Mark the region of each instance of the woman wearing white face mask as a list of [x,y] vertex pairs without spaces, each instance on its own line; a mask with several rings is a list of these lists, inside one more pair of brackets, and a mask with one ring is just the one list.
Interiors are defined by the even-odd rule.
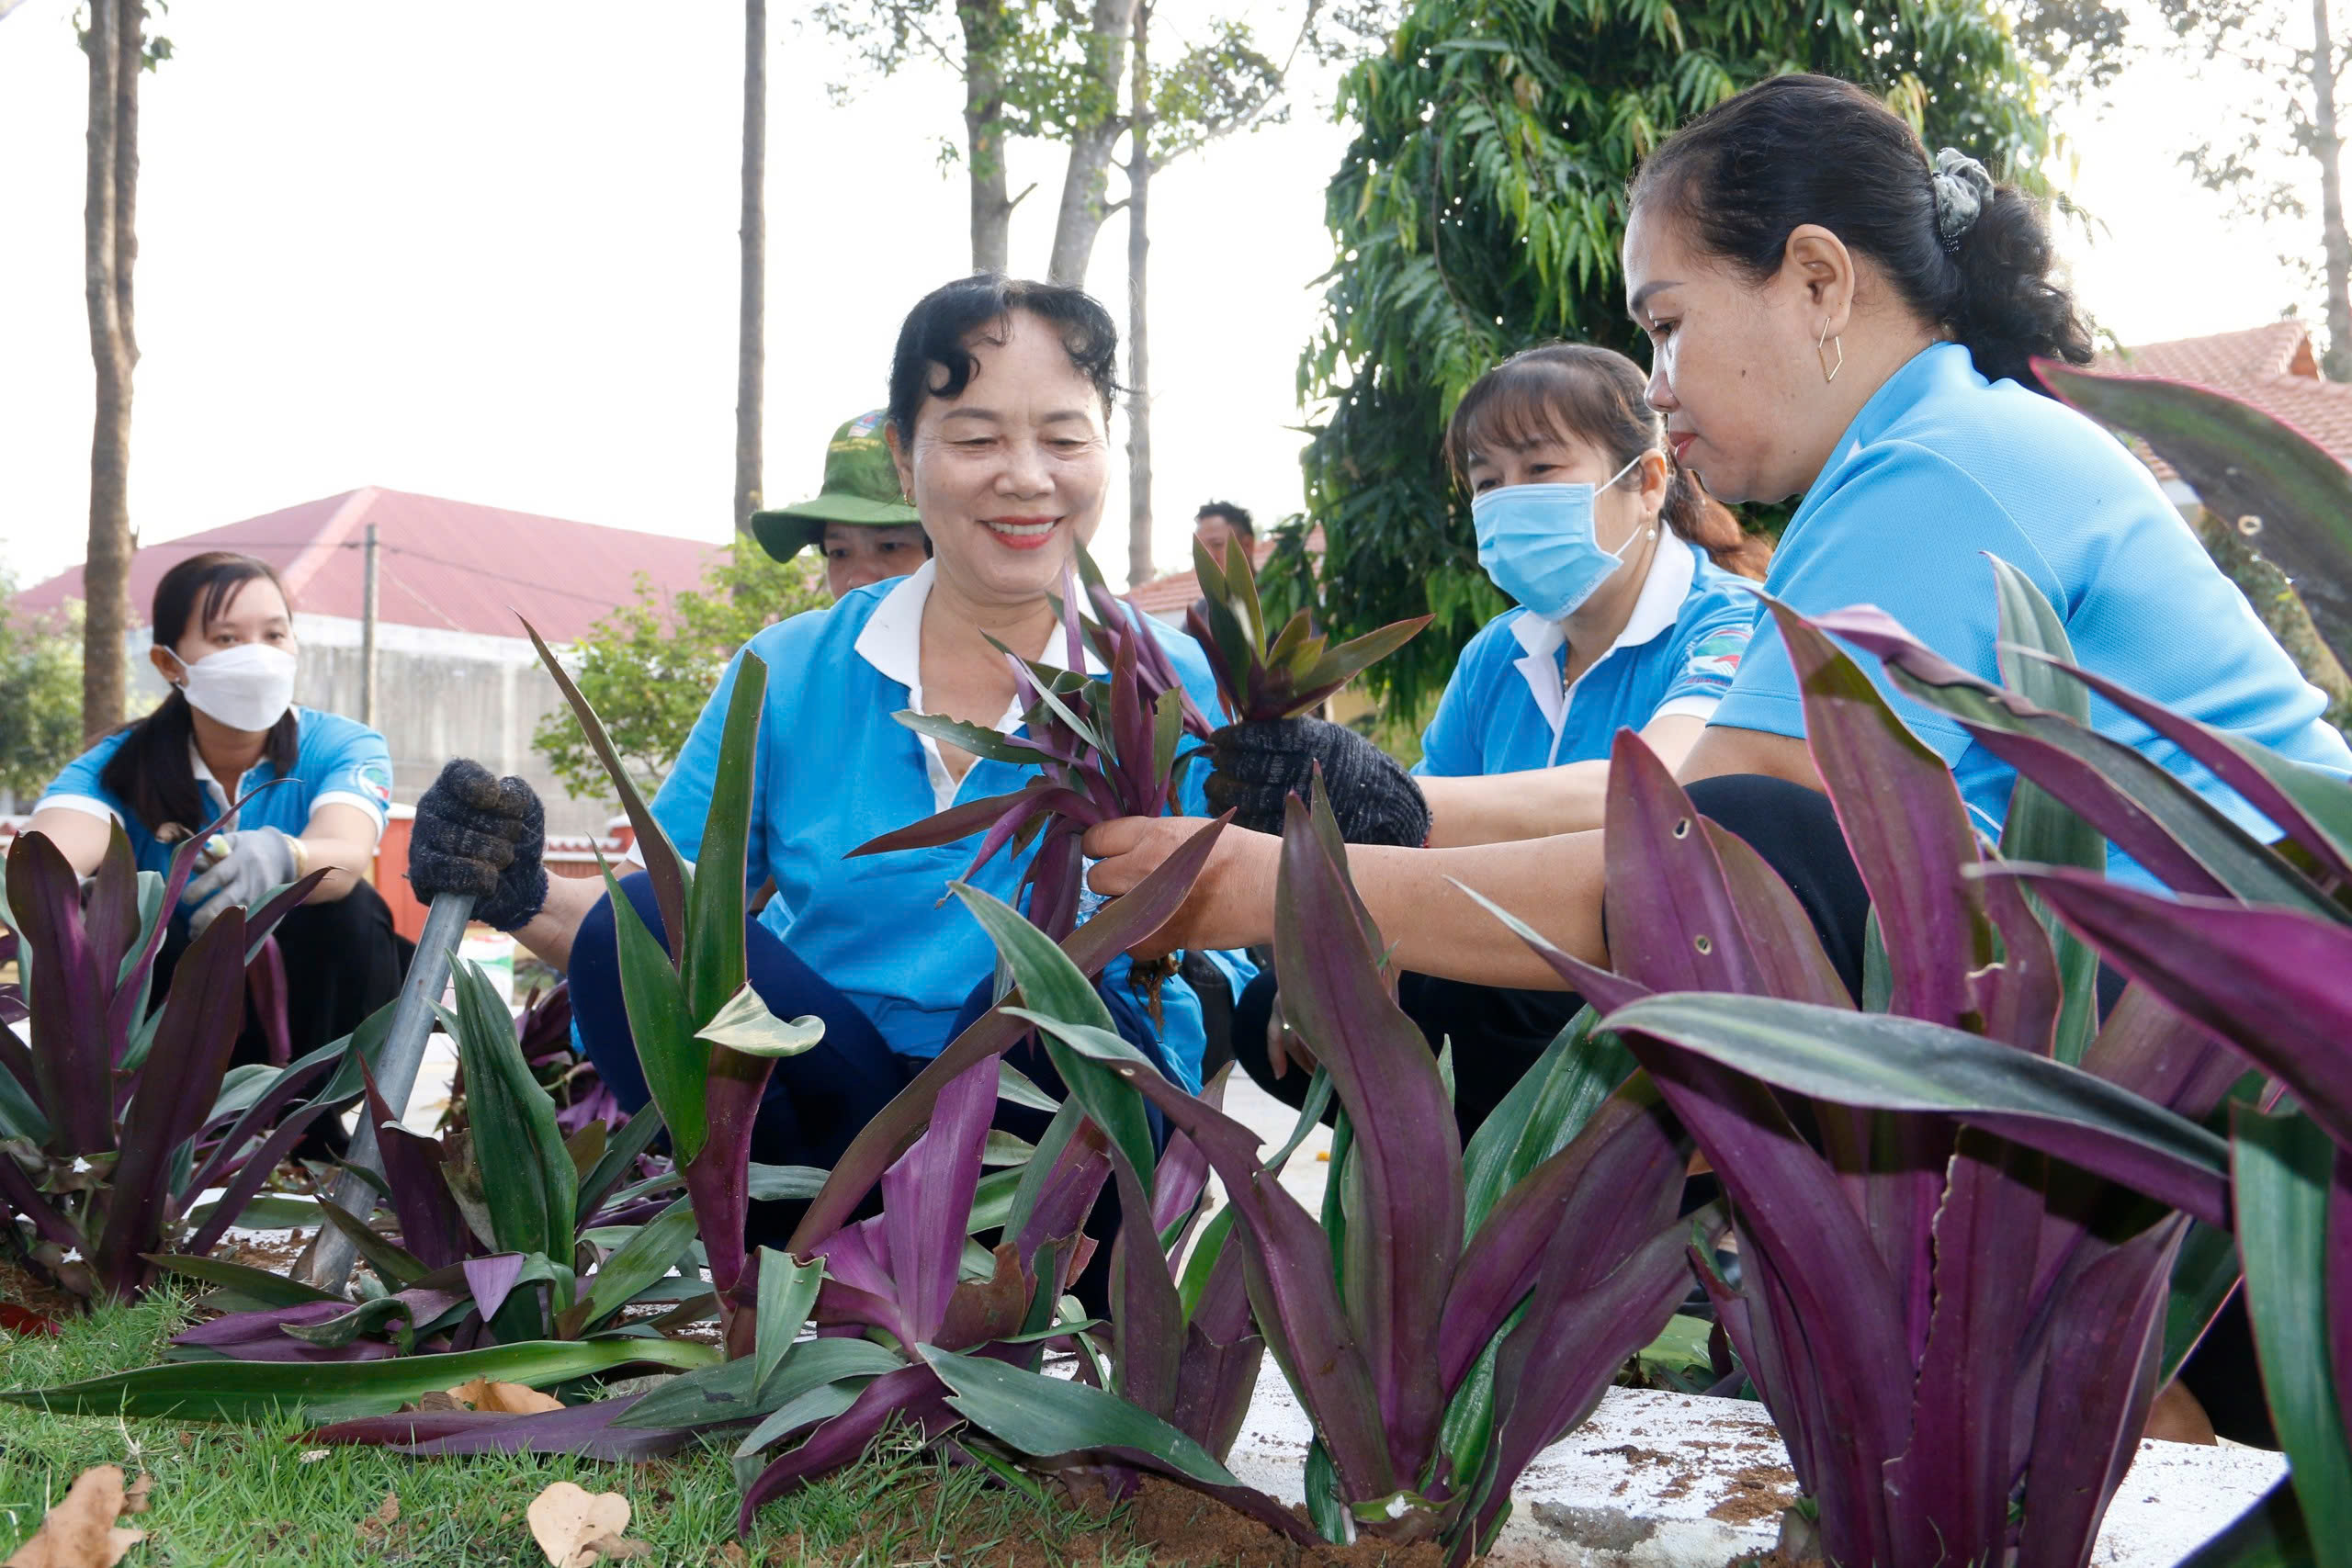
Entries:
[[[1429,728],[1411,777],[1352,731],[1310,719],[1241,727],[1221,735],[1207,794],[1250,829],[1279,832],[1283,796],[1321,764],[1342,834],[1352,841],[1457,846],[1523,840],[1600,825],[1610,747],[1618,728],[1633,728],[1672,765],[1695,743],[1735,674],[1758,611],[1739,575],[1761,576],[1770,549],[1705,496],[1668,451],[1663,421],[1644,402],[1645,374],[1623,355],[1592,345],[1553,344],[1519,354],[1479,378],[1458,405],[1444,443],[1448,466],[1469,491],[1481,566],[1519,605],[1492,620],[1465,648]],[[1457,1113],[1467,1135],[1536,1057],[1578,1005],[1566,994],[1479,986],[1409,973],[1400,976],[1400,1001],[1431,1042],[1481,1043],[1455,1053]],[[1272,990],[1264,976],[1236,1005],[1238,1059],[1277,1095],[1296,1101],[1307,1084],[1264,1027]]]
[[[153,604],[151,660],[173,689],[154,711],[115,732],[66,767],[37,805],[28,829],[46,833],[80,875],[94,873],[107,850],[112,824],[120,823],[139,868],[166,874],[176,844],[252,795],[215,837],[184,896],[157,963],[162,987],[187,942],[230,906],[258,907],[277,888],[322,868],[328,875],[276,931],[286,960],[289,1031],[295,1054],[338,1037],[397,993],[401,961],[388,907],[360,877],[380,835],[391,793],[391,761],[382,735],[345,716],[291,705],[298,661],[289,605],[277,576],[266,561],[216,550],[177,563],[159,581]],[[237,1059],[260,1059],[264,1038],[250,1020]]]

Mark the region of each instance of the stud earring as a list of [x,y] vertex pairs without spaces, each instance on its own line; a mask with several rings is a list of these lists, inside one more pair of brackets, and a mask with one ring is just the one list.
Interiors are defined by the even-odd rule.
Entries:
[[[1826,383],[1833,383],[1843,364],[1842,335],[1834,340],[1828,338],[1829,319],[1825,316],[1821,333],[1816,343],[1816,355],[1824,371]],[[1835,347],[1838,360],[1833,364],[1828,361],[1826,352],[1827,347]]]

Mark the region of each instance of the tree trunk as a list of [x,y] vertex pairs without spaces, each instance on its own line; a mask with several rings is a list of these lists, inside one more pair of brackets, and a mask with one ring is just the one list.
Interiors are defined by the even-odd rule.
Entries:
[[1003,85],[1000,49],[1004,17],[1002,0],[957,0],[956,12],[964,40],[967,92],[964,117],[967,133],[966,158],[969,189],[972,271],[1001,273],[1008,271],[1010,219],[1014,203],[1009,197],[1002,134]]
[[1129,586],[1148,581],[1155,575],[1152,561],[1152,490],[1148,316],[1148,188],[1152,170],[1150,95],[1148,48],[1151,0],[1136,0],[1130,86],[1128,194],[1129,371],[1128,375]]
[[1107,176],[1114,144],[1125,127],[1116,108],[1124,84],[1125,48],[1136,0],[1091,0],[1090,29],[1085,39],[1087,88],[1092,101],[1102,106],[1102,112],[1073,130],[1047,272],[1048,281],[1082,287],[1097,236],[1111,209],[1107,204]]
[[765,92],[766,0],[746,0],[741,206],[741,272],[733,524],[739,536],[749,530],[751,515],[761,508],[763,483]]
[[2314,28],[2312,73],[2314,91],[2313,152],[2321,165],[2322,210],[2326,286],[2325,310],[2329,339],[2323,366],[2326,378],[2339,382],[2352,380],[2352,237],[2347,237],[2343,199],[2340,164],[2342,140],[2337,128],[2335,62],[2327,0],[2312,0]]
[[131,288],[136,251],[137,96],[143,44],[144,0],[91,0],[85,47],[90,67],[86,161],[85,290],[96,379],[89,520],[85,572],[85,604],[82,716],[85,742],[120,725],[125,716],[126,639],[130,621],[128,576],[134,548],[127,491],[133,371],[137,359]]

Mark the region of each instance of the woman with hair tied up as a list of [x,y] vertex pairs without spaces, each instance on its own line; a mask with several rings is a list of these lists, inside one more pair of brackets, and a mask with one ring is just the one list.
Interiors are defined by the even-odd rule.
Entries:
[[[1793,74],[1755,85],[1692,121],[1657,148],[1634,183],[1623,256],[1628,310],[1654,345],[1646,400],[1663,415],[1674,457],[1730,504],[1804,498],[1775,551],[1764,590],[1809,615],[1874,603],[1955,665],[1996,681],[1997,611],[1989,554],[2024,571],[2060,613],[2079,663],[2210,726],[2339,774],[2352,773],[2352,750],[2322,716],[2324,705],[2135,458],[2093,423],[2041,393],[2031,358],[2089,359],[2090,339],[2073,299],[2052,275],[2052,248],[2038,206],[1955,149],[1930,157],[1907,122],[1851,84]],[[1455,879],[1497,901],[1586,961],[1604,964],[1601,834],[1580,830],[1523,841],[1453,848],[1366,845],[1350,852],[1354,882],[1403,969],[1491,986],[1557,988],[1553,972],[1458,891]],[[1675,769],[1702,812],[1747,840],[1798,894],[1849,987],[1859,990],[1867,900],[1807,750],[1798,685],[1773,623],[1762,619],[1709,723]],[[1191,899],[1153,944],[1236,946],[1270,939],[1277,841],[1248,831],[1224,834]],[[1972,813],[1989,833],[2004,820],[2015,774],[1951,719],[1896,693],[1874,659],[1863,663],[1911,728],[1951,766]],[[1124,892],[1181,842],[1193,823],[1128,819],[1099,826],[1087,838],[1097,891]],[[2167,770],[2253,832],[2277,831],[2198,762],[2110,705],[2093,699],[2094,727]],[[2110,875],[2145,876],[2110,846]],[[1482,1047],[1455,1035],[1457,1061]]]
[[[1285,796],[1321,769],[1342,834],[1352,842],[1457,846],[1523,840],[1600,826],[1611,746],[1619,728],[1633,728],[1671,766],[1697,742],[1730,683],[1750,636],[1757,606],[1742,578],[1761,576],[1770,550],[1702,491],[1668,451],[1664,422],[1645,401],[1645,374],[1627,357],[1600,346],[1553,343],[1515,355],[1475,382],[1457,407],[1443,442],[1446,463],[1467,491],[1481,565],[1517,605],[1493,619],[1466,646],[1439,705],[1410,777],[1354,730],[1307,718],[1236,727],[1219,734],[1208,795],[1250,829],[1279,832]],[[1412,972],[1399,975],[1399,1002],[1437,1051],[1448,1038],[1482,1043],[1456,1058],[1455,1114],[1466,1139],[1540,1055],[1579,1004],[1566,992],[1491,987]],[[1236,1009],[1236,1056],[1279,1099],[1301,1103],[1308,1074],[1289,1071],[1294,1049],[1271,1021],[1276,979],[1266,971],[1244,993]]]

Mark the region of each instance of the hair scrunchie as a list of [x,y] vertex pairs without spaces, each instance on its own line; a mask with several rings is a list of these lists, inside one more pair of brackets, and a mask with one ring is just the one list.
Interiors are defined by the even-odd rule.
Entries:
[[1930,176],[1937,231],[1943,250],[1955,254],[1996,190],[1996,183],[1984,164],[1956,149],[1946,146],[1936,154],[1936,166]]

